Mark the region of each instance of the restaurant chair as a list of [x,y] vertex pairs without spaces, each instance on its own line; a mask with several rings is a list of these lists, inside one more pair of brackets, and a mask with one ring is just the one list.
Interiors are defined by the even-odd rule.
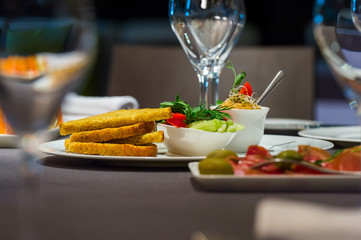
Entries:
[[[199,97],[198,79],[195,72],[181,47],[177,46],[116,45],[113,50],[113,54],[110,69],[110,77],[107,88],[108,96],[125,95],[131,95],[138,100],[141,108],[148,107],[159,107],[159,103],[165,101],[174,101],[176,94],[192,106],[198,105]],[[314,48],[304,46],[283,46],[253,47],[237,47],[233,49],[230,58],[237,71],[245,71],[247,75],[246,80],[252,85],[255,96],[259,97],[280,69],[287,74],[283,81],[262,104],[271,108],[268,117],[312,119],[314,111],[313,107],[315,86],[314,79]],[[225,100],[234,81],[233,73],[230,69],[224,68],[220,77],[219,90],[219,100]]]

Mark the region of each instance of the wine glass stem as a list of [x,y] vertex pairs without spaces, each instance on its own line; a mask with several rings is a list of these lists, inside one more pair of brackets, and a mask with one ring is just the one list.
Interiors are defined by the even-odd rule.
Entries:
[[359,124],[360,126],[361,124],[361,99],[357,100],[354,100],[349,102],[349,105],[350,109],[354,111],[358,118]]
[[40,231],[42,212],[41,206],[43,206],[43,200],[41,192],[40,176],[39,176],[42,166],[37,162],[39,154],[38,147],[40,138],[34,134],[21,134],[21,139],[19,143],[22,150],[22,160],[21,173],[23,182],[19,192],[18,206],[19,226],[19,240],[37,240],[40,236]]
[[217,66],[213,67],[205,67],[197,71],[197,75],[199,80],[200,94],[200,100],[199,104],[204,105],[208,108],[209,106],[216,105],[218,98],[218,94],[219,72],[219,68],[220,67]]

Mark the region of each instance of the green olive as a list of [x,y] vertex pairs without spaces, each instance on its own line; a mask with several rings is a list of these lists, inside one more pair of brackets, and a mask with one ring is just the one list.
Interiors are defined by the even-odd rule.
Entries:
[[201,174],[232,174],[234,173],[232,165],[227,161],[223,159],[219,158],[213,158],[206,158],[199,162],[199,170]]
[[215,150],[211,152],[207,155],[207,158],[220,158],[224,159],[230,156],[234,156],[237,157],[237,154],[234,152],[230,150],[224,149],[220,150]]
[[[298,152],[294,150],[286,150],[281,152],[275,157],[283,159],[290,159],[294,160],[301,161],[303,160],[303,156]],[[276,166],[282,170],[292,170],[292,164],[290,163],[277,163]]]
[[277,158],[288,159],[296,160],[300,161],[304,159],[303,158],[302,155],[298,152],[294,150],[286,150],[281,152],[276,156]]

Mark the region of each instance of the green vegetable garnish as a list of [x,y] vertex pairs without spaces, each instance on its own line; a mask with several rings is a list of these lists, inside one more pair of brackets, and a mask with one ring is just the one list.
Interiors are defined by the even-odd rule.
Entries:
[[[322,167],[322,164],[327,162],[331,162],[343,152],[344,152],[345,149],[340,149],[336,151],[335,151],[332,157],[324,160],[318,160],[314,162],[314,164]],[[356,148],[351,151],[354,152],[361,151],[361,146],[360,148]]]
[[338,149],[340,150],[335,151],[333,155],[334,159],[336,157],[344,151],[344,149]]
[[315,161],[314,164],[318,166],[322,167],[323,162],[324,163],[333,161],[333,160],[336,156],[337,155],[338,155],[344,150],[338,150],[339,153],[335,152],[335,153],[336,154],[330,158],[323,160],[320,159]]
[[194,122],[189,125],[189,129],[190,128],[207,131],[216,132],[233,132],[244,129],[244,126],[236,123],[233,123],[231,120],[227,121],[215,119],[211,120],[209,120]]
[[238,75],[231,61],[229,60],[227,60],[225,67],[232,70],[234,74],[234,82],[233,86],[231,90],[232,91],[235,93],[237,93],[237,86],[241,85],[243,79],[246,78],[247,74],[243,71],[240,71],[240,72]]
[[179,99],[179,95],[176,95],[175,101],[173,102],[164,102],[160,103],[160,107],[162,108],[171,107],[172,112],[175,113],[180,113],[185,114],[188,108],[190,108],[190,105],[185,102],[184,101]]
[[317,160],[313,163],[316,165],[320,167],[322,167],[322,165],[323,161],[321,160]]
[[230,108],[219,106],[213,109],[206,108],[203,104],[197,107],[192,107],[188,104],[182,100],[180,100],[178,95],[176,95],[176,98],[174,102],[164,102],[160,103],[160,107],[162,108],[167,107],[171,107],[173,113],[174,112],[181,113],[186,115],[186,123],[189,124],[193,122],[200,121],[216,119],[222,120],[231,118],[229,114],[221,111],[226,110]]
[[220,105],[223,104],[223,101],[219,100],[217,100],[216,105]]
[[186,123],[189,124],[193,122],[200,121],[216,119],[220,120],[229,119],[231,118],[229,114],[221,111],[229,109],[224,107],[218,106],[213,109],[207,109],[204,105],[200,105],[200,106],[192,108],[188,108],[185,114],[186,116]]

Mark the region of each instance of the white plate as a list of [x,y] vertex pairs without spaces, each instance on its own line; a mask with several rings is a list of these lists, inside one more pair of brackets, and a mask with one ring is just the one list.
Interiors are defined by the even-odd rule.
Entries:
[[190,162],[188,166],[194,178],[200,185],[203,189],[210,191],[230,191],[263,192],[267,191],[272,192],[286,192],[284,191],[300,192],[304,191],[311,192],[340,192],[361,191],[361,176],[353,175],[248,175],[244,176],[224,175],[204,175],[199,173],[198,166],[199,162]]
[[17,143],[17,137],[16,135],[0,134],[0,147],[5,148],[11,148],[16,147]]
[[311,138],[293,136],[277,135],[265,134],[262,139],[259,145],[264,147],[269,150],[272,155],[276,155],[278,153],[282,151],[291,149],[292,150],[296,150],[298,149],[298,145],[307,145],[317,147],[324,149],[330,149],[335,146],[334,145],[334,144],[328,141]]
[[[18,137],[17,135],[1,134],[0,135],[0,147],[3,148],[16,148],[17,146]],[[59,128],[55,128],[45,132],[43,141],[50,141],[56,139],[60,136],[59,132]]]
[[303,130],[297,133],[301,136],[313,138],[321,139],[338,142],[360,143],[361,141],[361,127],[359,126],[345,126],[341,127],[331,127],[319,128]]
[[59,131],[59,127],[57,127],[52,129],[51,129],[45,132],[45,141],[51,141],[57,139],[61,136]]
[[[175,166],[186,166],[186,164],[192,161],[197,161],[202,159],[206,156],[185,156],[167,153],[164,144],[158,144],[158,155],[155,157],[136,157],[114,156],[86,155],[66,152],[64,145],[64,139],[58,140],[44,143],[40,146],[40,150],[45,153],[59,156],[70,157],[76,159],[88,159],[108,164],[123,165],[150,166],[156,165]],[[322,140],[299,137],[275,135],[264,135],[260,145],[270,150],[270,153],[275,155],[281,151],[288,149],[297,149],[298,145],[309,145],[319,147],[325,149],[329,149],[333,147],[333,143]],[[241,157],[245,155],[244,153],[237,154]]]
[[299,119],[278,118],[266,118],[265,125],[265,129],[268,130],[300,130],[307,129],[311,127],[315,127],[320,126],[321,122],[309,120]]
[[48,142],[41,144],[40,149],[42,152],[54,155],[68,157],[75,159],[85,159],[92,160],[103,163],[115,165],[138,166],[159,166],[157,165],[166,166],[186,166],[187,163],[191,161],[196,161],[204,158],[203,156],[193,157],[176,155],[172,154],[161,154],[166,153],[166,149],[163,144],[159,144],[158,152],[159,154],[155,157],[148,157],[114,156],[109,156],[91,155],[72,153],[66,152],[64,145],[64,139],[60,139],[62,140],[57,140]]

